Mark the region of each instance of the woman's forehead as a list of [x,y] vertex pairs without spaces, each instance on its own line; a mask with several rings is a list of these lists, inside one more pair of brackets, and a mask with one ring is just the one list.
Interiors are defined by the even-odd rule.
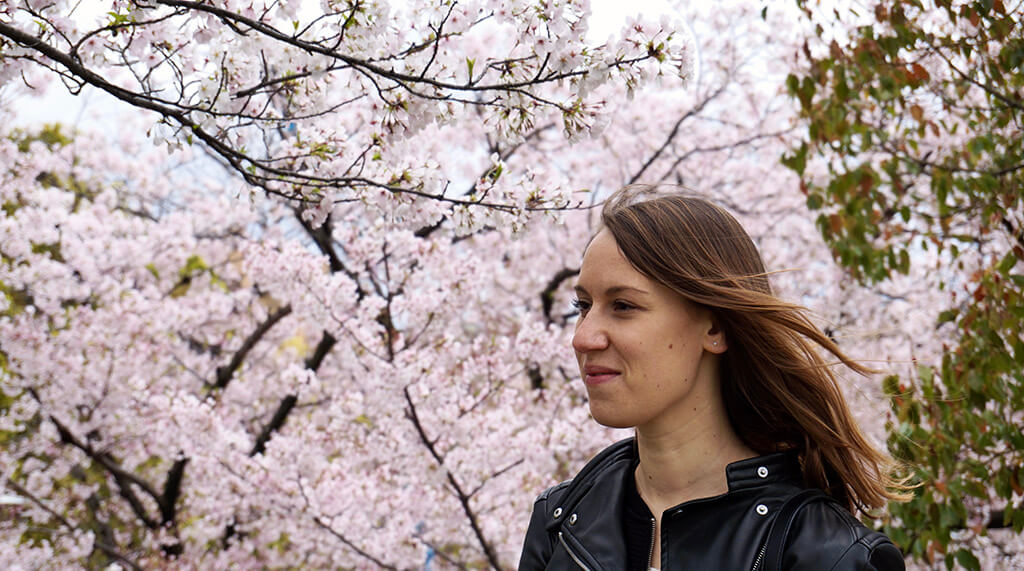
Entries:
[[603,293],[609,290],[631,289],[646,293],[651,291],[652,280],[637,270],[624,256],[618,246],[611,232],[602,229],[591,241],[584,254],[575,290],[582,289],[590,294]]

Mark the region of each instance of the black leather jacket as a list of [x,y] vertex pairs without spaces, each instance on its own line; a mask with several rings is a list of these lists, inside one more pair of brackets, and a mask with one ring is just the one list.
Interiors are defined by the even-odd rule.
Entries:
[[[662,518],[660,571],[752,570],[766,540],[769,527],[782,503],[802,489],[800,468],[793,453],[778,453],[735,462],[727,466],[728,492],[723,495],[689,501],[665,511]],[[637,458],[633,438],[616,443],[599,454],[573,479],[548,489],[536,500],[518,570],[524,571],[584,569],[612,571],[625,569],[626,550],[622,518],[626,472],[636,466]],[[817,501],[802,507],[789,534],[782,561],[782,569],[805,571],[902,570],[906,568],[901,553],[885,535],[868,529],[835,501]]]

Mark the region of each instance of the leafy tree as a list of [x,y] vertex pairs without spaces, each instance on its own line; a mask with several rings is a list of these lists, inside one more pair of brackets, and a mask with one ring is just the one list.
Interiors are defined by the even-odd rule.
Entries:
[[938,355],[919,352],[916,369],[886,378],[883,385],[893,404],[888,448],[911,467],[922,488],[910,504],[892,506],[886,530],[912,555],[932,563],[945,554],[946,567],[980,568],[972,547],[993,528],[1024,529],[1024,431],[1024,191],[1024,30],[1021,4],[992,0],[958,2],[910,0],[871,3],[866,13],[835,13],[844,22],[836,26],[822,23],[826,16],[818,4],[798,0],[807,18],[816,24],[816,42],[805,45],[806,65],[787,78],[788,91],[799,104],[803,137],[783,162],[801,176],[801,189],[836,260],[861,283],[884,284],[924,265],[924,279],[946,297],[934,310],[934,338],[943,344]]

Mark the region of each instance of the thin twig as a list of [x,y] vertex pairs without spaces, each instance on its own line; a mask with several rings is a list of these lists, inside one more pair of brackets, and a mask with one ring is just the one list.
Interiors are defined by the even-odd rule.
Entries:
[[485,537],[479,524],[477,516],[470,505],[471,495],[466,493],[454,475],[444,464],[443,458],[436,449],[436,441],[430,440],[419,418],[408,387],[404,387],[403,391],[408,407],[406,413],[407,417],[413,424],[422,442],[439,466],[444,469],[448,480],[458,499],[473,531],[486,556],[489,563],[494,569],[501,569],[499,558],[490,543]]

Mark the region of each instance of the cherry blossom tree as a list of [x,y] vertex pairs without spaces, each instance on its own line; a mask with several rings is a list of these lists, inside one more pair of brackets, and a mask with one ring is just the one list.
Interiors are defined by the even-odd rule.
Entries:
[[[942,351],[929,317],[937,296],[924,272],[869,290],[847,280],[818,235],[795,176],[777,163],[795,141],[797,112],[782,86],[805,32],[790,14],[744,6],[688,6],[663,21],[630,20],[606,43],[588,41],[588,2],[272,2],[113,1],[92,14],[76,3],[32,0],[0,6],[0,78],[10,84],[58,78],[73,91],[88,86],[110,94],[141,115],[106,133],[46,129],[2,134],[0,185],[0,470],[4,487],[26,501],[0,522],[4,563],[28,568],[121,566],[371,568],[513,568],[535,494],[575,471],[593,452],[616,436],[590,421],[568,343],[573,324],[569,287],[595,222],[595,205],[604,192],[635,182],[684,185],[733,209],[759,242],[782,295],[813,307],[825,328],[855,357],[878,357],[886,369],[909,369],[912,358]],[[848,378],[846,389],[864,426],[882,443],[887,406],[877,378]],[[1020,549],[978,544],[978,557],[994,566],[1012,564]]]
[[[288,205],[271,201],[253,209],[231,207],[232,198],[169,168],[145,173],[104,149],[110,142],[80,136],[72,143],[52,132],[6,143],[4,283],[5,465],[8,488],[31,501],[11,551],[42,562],[53,558],[144,567],[169,557],[196,566],[305,563],[312,566],[409,567],[429,551],[457,566],[482,561],[496,567],[515,559],[519,530],[506,526],[529,507],[527,490],[542,487],[541,474],[556,473],[558,461],[579,460],[573,447],[592,448],[577,429],[587,419],[569,382],[542,391],[538,380],[555,376],[566,346],[561,329],[546,327],[528,307],[509,306],[495,285],[521,286],[520,272],[544,272],[532,257],[536,247],[525,238],[506,248],[504,234],[422,239],[384,214],[365,224],[361,209],[315,229]],[[164,151],[127,147],[122,151],[150,161]],[[47,531],[40,546],[27,540]],[[497,245],[505,257],[485,255]]]
[[[391,3],[374,1],[304,2],[300,0],[214,3],[174,0],[135,1],[111,0],[90,15],[79,13],[87,8],[73,2],[13,2],[5,5],[0,23],[6,79],[41,67],[58,75],[72,91],[91,85],[135,107],[156,112],[160,118],[151,135],[173,146],[199,143],[252,185],[270,193],[321,207],[310,214],[319,222],[331,206],[340,202],[380,200],[379,196],[420,197],[466,207],[478,205],[501,211],[566,206],[570,201],[554,187],[500,179],[493,168],[485,184],[452,188],[434,165],[433,148],[410,144],[423,132],[471,120],[488,129],[493,153],[500,156],[555,115],[566,135],[573,139],[599,126],[607,88],[635,90],[652,74],[685,75],[689,59],[669,28],[634,26],[616,41],[596,46],[586,44],[588,1]],[[429,223],[437,212],[420,214]]]
[[566,360],[564,302],[555,309],[550,293],[562,286],[580,247],[529,227],[552,224],[529,213],[568,206],[569,176],[549,164],[538,170],[507,165],[529,149],[533,158],[593,130],[604,100],[638,89],[649,75],[681,83],[690,61],[670,28],[636,21],[619,41],[584,47],[587,4],[449,3],[413,13],[375,3],[326,4],[312,17],[309,6],[113,3],[93,21],[70,4],[9,4],[1,22],[5,78],[40,82],[48,69],[74,89],[88,84],[150,113],[150,136],[178,153],[200,148],[245,182],[248,206],[220,181],[178,171],[124,131],[124,141],[85,134],[8,134],[5,145],[4,324],[4,485],[28,501],[5,533],[13,562],[33,568],[53,559],[90,566],[149,567],[170,559],[190,567],[279,566],[410,568],[431,560],[450,567],[509,567],[515,560],[532,495],[607,439],[601,431],[581,431],[587,416]]

